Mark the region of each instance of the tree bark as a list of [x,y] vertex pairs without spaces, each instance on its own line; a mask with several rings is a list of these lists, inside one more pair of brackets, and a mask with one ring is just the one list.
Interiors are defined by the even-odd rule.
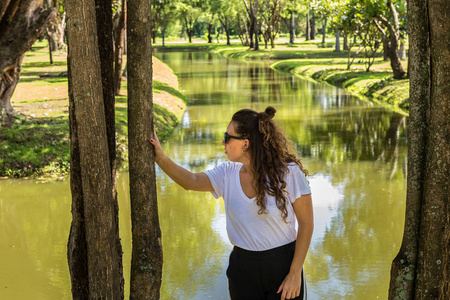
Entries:
[[20,77],[21,66],[21,62],[25,52],[29,50],[31,46],[44,32],[50,21],[56,14],[56,10],[52,8],[48,9],[43,9],[43,4],[41,0],[27,0],[17,1],[0,0],[0,56],[2,59],[0,61],[0,109],[4,109],[7,115],[12,115],[14,112],[10,101]]
[[[72,279],[72,292],[74,298],[81,299],[77,292],[83,293],[88,292],[88,299],[123,299],[123,289],[120,284],[122,273],[116,238],[118,234],[116,208],[114,202],[114,188],[107,135],[103,86],[102,81],[102,69],[100,58],[105,59],[100,54],[97,28],[96,15],[96,2],[92,0],[68,1],[66,7],[69,20],[67,28],[69,45],[68,59],[69,73],[69,95],[71,119],[71,160],[75,167],[70,173],[75,182],[71,184],[73,203],[73,218],[69,240],[68,253],[69,267]],[[112,31],[104,30],[110,36]],[[86,277],[73,277],[79,275]],[[112,88],[107,89],[112,92]]]
[[450,41],[450,18],[446,10],[442,9],[446,4],[444,0],[431,0],[427,1],[411,0],[408,4],[408,16],[410,32],[410,116],[408,132],[408,171],[405,228],[401,249],[392,263],[389,299],[450,299],[450,293],[450,203],[448,182],[450,181],[450,142],[449,138],[450,124],[448,117],[450,110],[450,55],[448,48]]
[[128,51],[128,63],[130,67],[128,74],[128,122],[130,190],[132,227],[132,251],[130,293],[130,299],[159,299],[162,274],[162,266],[163,260],[162,255],[161,232],[159,225],[155,175],[154,150],[148,140],[153,134],[152,69],[151,25],[149,17],[151,13],[151,3],[143,0],[128,0],[128,11],[129,15],[127,29],[129,46]]
[[120,241],[118,213],[119,211],[117,195],[116,172],[116,166],[115,109],[114,76],[114,60],[112,4],[112,0],[95,0],[96,14],[96,23],[102,25],[97,27],[97,32],[100,60],[104,108],[105,112],[106,132],[107,139],[112,189],[113,205],[113,230],[117,255],[116,259],[118,264],[116,276],[113,276],[114,286],[120,289],[121,300],[124,296],[124,285],[122,255],[122,249]]

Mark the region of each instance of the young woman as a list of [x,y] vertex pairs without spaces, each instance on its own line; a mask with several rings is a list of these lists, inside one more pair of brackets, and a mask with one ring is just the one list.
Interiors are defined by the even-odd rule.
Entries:
[[[303,271],[303,266],[313,231],[313,214],[311,192],[305,176],[307,172],[296,155],[292,145],[272,120],[276,111],[273,107],[267,107],[265,111],[260,113],[249,109],[240,110],[234,114],[226,130],[222,143],[229,161],[213,169],[200,173],[193,173],[177,165],[165,155],[156,135],[150,142],[155,146],[156,162],[164,172],[178,184],[187,190],[208,191],[216,198],[223,197],[225,203],[227,230],[230,241],[234,246],[227,271],[231,300],[306,299],[306,289]],[[296,219],[298,223],[298,232],[295,227]]]

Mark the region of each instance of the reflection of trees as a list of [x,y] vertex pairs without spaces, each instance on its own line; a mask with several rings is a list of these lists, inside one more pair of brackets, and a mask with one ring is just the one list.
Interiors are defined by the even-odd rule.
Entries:
[[342,193],[342,199],[336,207],[335,214],[330,221],[325,232],[322,240],[314,244],[308,256],[306,268],[309,274],[314,280],[314,291],[320,292],[324,298],[333,299],[343,297],[354,299],[367,299],[369,295],[383,299],[387,298],[390,264],[401,243],[404,215],[404,203],[398,200],[404,198],[405,194],[404,179],[388,180],[382,172],[373,172],[373,164],[369,162],[350,162],[331,165],[326,171],[330,177],[334,186],[338,186]]
[[[392,170],[389,177],[393,177],[397,169],[396,165],[400,157],[406,157],[406,129],[404,125],[405,116],[390,113],[383,110],[370,108],[348,109],[344,106],[339,109],[331,109],[326,113],[309,123],[305,123],[301,120],[290,122],[284,126],[286,132],[292,138],[302,157],[312,157],[334,163],[350,160],[355,161],[365,160],[372,161],[381,160],[385,163],[392,163]],[[346,101],[338,101],[342,104]]]
[[[405,121],[406,117],[402,115],[396,114],[392,114],[390,121],[390,125],[386,133],[385,139],[382,144],[382,150],[377,159],[376,160],[376,165],[380,166],[381,163],[386,164],[391,163],[391,172],[389,176],[389,180],[393,178],[396,172],[399,158],[399,138],[398,140],[400,129],[401,127],[405,128]],[[406,171],[404,170],[403,174],[406,175]],[[404,166],[406,167],[406,162],[404,162]]]

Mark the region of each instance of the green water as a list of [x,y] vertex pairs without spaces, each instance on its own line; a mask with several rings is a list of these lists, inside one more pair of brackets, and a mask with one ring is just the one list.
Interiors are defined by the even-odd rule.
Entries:
[[[227,160],[220,141],[234,111],[246,107],[262,110],[269,104],[278,110],[275,119],[293,141],[310,174],[309,179],[313,195],[315,218],[315,231],[305,266],[307,276],[309,299],[387,299],[390,264],[400,245],[404,220],[404,210],[406,166],[406,118],[369,102],[355,98],[334,87],[310,82],[272,71],[265,62],[245,62],[229,60],[214,54],[198,52],[157,53],[178,75],[181,88],[189,100],[189,105],[180,125],[164,145],[166,153],[176,162],[193,171],[203,171]],[[70,191],[68,181],[48,184],[38,184],[31,180],[0,180],[0,299],[71,299],[70,284],[66,255],[66,247],[70,223]],[[157,168],[159,205],[163,242],[164,259],[162,299],[228,299],[225,271],[231,246],[226,235],[223,203],[207,193],[183,191]],[[124,253],[125,278],[128,282],[131,251],[131,232],[128,177],[125,172],[118,177],[118,187],[120,210],[120,227]]]

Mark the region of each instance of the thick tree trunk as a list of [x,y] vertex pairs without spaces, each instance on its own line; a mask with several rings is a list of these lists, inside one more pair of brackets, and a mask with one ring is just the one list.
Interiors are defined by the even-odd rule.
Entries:
[[49,22],[56,14],[56,10],[52,8],[44,10],[42,0],[28,0],[16,1],[0,0],[0,96],[0,109],[3,108],[8,115],[12,115],[14,112],[10,101],[20,76],[21,64],[24,53],[29,50],[31,46],[44,32]]
[[[97,37],[96,4],[95,0],[81,0],[76,2],[70,1],[66,4],[67,13],[69,18],[68,31],[69,49],[68,58],[69,72],[69,96],[71,115],[71,160],[76,167],[70,172],[75,183],[71,184],[74,210],[68,250],[69,268],[72,278],[73,298],[82,299],[75,293],[88,291],[88,299],[123,299],[122,273],[117,244],[118,229],[117,224],[117,213],[115,205],[114,185],[112,181],[112,172],[107,134],[101,64],[99,53],[105,51],[99,48]],[[112,29],[105,31],[111,40]],[[83,224],[86,232],[83,237]],[[112,87],[107,90],[112,94]],[[87,261],[87,269],[83,264]],[[84,247],[83,238],[87,244]],[[72,277],[80,275],[85,277]]]
[[116,96],[120,94],[122,71],[124,41],[126,26],[126,17],[127,11],[126,0],[122,0],[122,10],[119,18],[118,25],[116,33],[115,41],[114,62],[114,93]]
[[449,139],[450,125],[448,118],[450,110],[450,55],[448,48],[450,41],[450,18],[446,10],[442,9],[446,4],[444,0],[428,1],[410,0],[408,4],[408,14],[410,38],[410,116],[408,134],[408,171],[405,228],[401,249],[392,263],[389,299],[450,299],[450,200],[449,196],[450,168],[450,143]]
[[128,63],[130,67],[128,74],[128,121],[129,155],[130,192],[132,227],[132,251],[130,293],[130,299],[159,299],[162,274],[162,266],[163,260],[162,255],[161,232],[159,225],[155,175],[154,150],[148,140],[153,134],[152,69],[152,52],[150,36],[151,26],[149,18],[151,14],[151,2],[142,0],[128,0],[128,11],[129,15],[127,29],[129,45],[128,54]]
[[89,289],[87,253],[86,228],[86,224],[84,216],[84,207],[82,183],[80,150],[79,148],[77,124],[75,113],[75,103],[74,94],[70,83],[74,80],[72,77],[72,73],[69,59],[68,62],[69,104],[70,138],[70,183],[72,199],[72,221],[70,229],[69,239],[67,249],[69,272],[71,277],[72,297],[75,300],[80,300],[89,299]]
[[113,213],[113,230],[117,255],[116,259],[118,265],[117,269],[118,273],[113,276],[114,286],[120,288],[121,300],[124,296],[124,285],[122,255],[123,251],[120,242],[118,212],[119,210],[117,196],[116,171],[116,165],[115,110],[114,75],[114,62],[112,10],[112,0],[95,0],[96,14],[96,23],[102,25],[97,27],[98,44],[99,48],[101,72],[103,94],[103,98],[105,113],[106,130],[107,138],[111,180],[114,212]]

